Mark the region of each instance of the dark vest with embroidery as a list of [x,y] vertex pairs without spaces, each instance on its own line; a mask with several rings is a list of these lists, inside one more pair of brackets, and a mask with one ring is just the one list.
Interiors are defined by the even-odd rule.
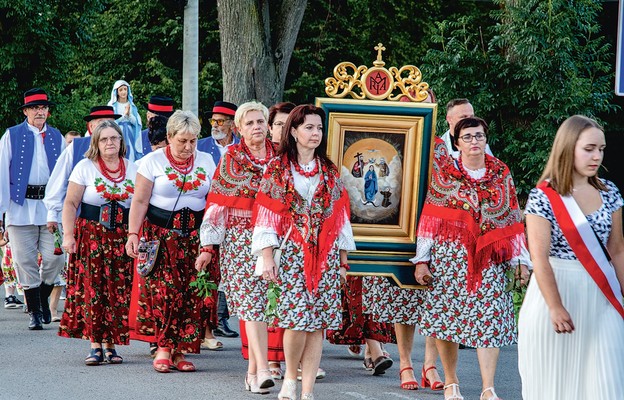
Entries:
[[[197,146],[197,150],[207,153],[211,155],[215,164],[218,165],[221,157],[221,154],[215,140],[211,137],[207,137],[209,138],[199,139]],[[237,144],[241,141],[237,136],[233,135],[233,144]]]
[[89,148],[91,139],[91,136],[86,137],[75,138],[72,142],[73,150],[73,160],[72,171],[78,162],[85,158],[85,154]]
[[[10,164],[10,198],[20,206],[24,204],[25,196],[34,155],[34,142],[35,138],[32,132],[28,128],[27,120],[23,123],[9,128],[12,156]],[[45,134],[44,145],[49,171],[51,172],[62,149],[63,137],[59,131],[47,124]]]

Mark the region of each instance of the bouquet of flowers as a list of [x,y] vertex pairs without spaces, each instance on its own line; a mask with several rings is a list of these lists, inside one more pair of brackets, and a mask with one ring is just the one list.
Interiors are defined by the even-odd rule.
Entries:
[[207,307],[214,301],[212,298],[212,292],[218,289],[217,285],[214,281],[210,279],[209,273],[206,271],[200,271],[197,275],[196,279],[188,285],[197,289],[198,295],[204,299],[204,303]]
[[57,229],[56,229],[53,234],[54,238],[54,255],[59,255],[63,254],[62,245],[62,238],[59,230]]
[[282,290],[276,283],[271,281],[268,288],[267,295],[267,306],[265,311],[265,315],[270,322],[269,325],[273,327],[278,319],[277,308],[277,300],[281,294]]

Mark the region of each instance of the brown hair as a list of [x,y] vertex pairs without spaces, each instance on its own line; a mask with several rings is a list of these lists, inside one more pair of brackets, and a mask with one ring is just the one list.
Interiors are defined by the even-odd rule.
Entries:
[[268,126],[272,126],[276,115],[279,113],[289,114],[296,106],[294,103],[288,102],[280,102],[270,107],[269,109]]
[[[572,179],[574,170],[575,148],[580,135],[586,130],[590,128],[594,128],[604,131],[602,127],[594,120],[585,116],[579,115],[574,115],[563,122],[557,131],[552,147],[548,161],[540,178],[538,184],[548,179],[553,189],[561,195],[569,195],[572,193],[573,185]],[[588,178],[588,182],[597,189],[604,191],[608,190],[606,186],[600,180],[596,174]]]
[[478,117],[469,117],[459,120],[454,128],[453,137],[453,143],[457,146],[461,131],[462,130],[468,128],[477,127],[481,126],[484,130],[484,133],[487,137],[489,130],[488,124],[482,119]]
[[448,102],[446,106],[446,112],[448,113],[450,109],[451,109],[456,106],[466,104],[470,104],[470,102],[468,99],[464,98],[456,98],[458,99],[453,99]]
[[311,104],[306,104],[297,106],[291,111],[285,124],[282,137],[280,143],[280,154],[286,153],[289,160],[294,163],[298,162],[298,152],[295,139],[291,133],[292,130],[297,128],[303,124],[307,115],[318,115],[321,119],[323,126],[323,133],[320,144],[314,151],[314,156],[319,158],[322,164],[330,166],[334,166],[333,162],[328,158],[326,152],[327,148],[326,123],[326,115],[323,109],[317,107]]
[[120,158],[124,157],[126,153],[126,147],[123,136],[122,131],[118,124],[114,121],[110,120],[104,120],[98,124],[92,133],[90,144],[89,148],[85,154],[85,158],[96,161],[100,155],[98,144],[99,144],[100,136],[102,131],[107,128],[112,128],[118,133],[121,138],[120,143],[119,153],[118,154]]

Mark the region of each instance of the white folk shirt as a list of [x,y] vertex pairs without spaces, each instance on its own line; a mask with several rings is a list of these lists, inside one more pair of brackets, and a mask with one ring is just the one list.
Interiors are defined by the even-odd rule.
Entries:
[[[131,162],[124,159],[127,163],[126,168],[126,176],[124,181],[116,184],[106,178],[96,167],[94,162],[89,159],[82,159],[76,166],[70,176],[69,181],[85,187],[82,199],[82,202],[95,206],[100,206],[110,201],[104,197],[103,193],[110,192],[114,186],[120,189],[119,194],[128,193],[129,198],[125,200],[119,200],[118,203],[126,208],[130,207],[131,200],[134,189],[137,171],[137,167]],[[133,188],[128,191],[128,187]]]
[[174,206],[178,210],[187,207],[194,211],[202,211],[206,205],[206,199],[216,167],[210,155],[199,151],[195,151],[195,158],[193,170],[186,177],[186,183],[192,185],[196,182],[200,184],[196,188],[187,189],[180,195],[176,182],[180,184],[183,180],[183,176],[173,169],[166,156],[163,148],[150,153],[141,159],[138,173],[153,183],[152,193],[149,201],[152,205],[171,212]]
[[[0,140],[0,215],[6,212],[6,218],[5,225],[23,226],[34,225],[46,225],[47,219],[47,209],[43,201],[32,199],[25,199],[24,204],[20,206],[10,199],[10,172],[9,168],[12,157],[12,153],[9,130],[7,130]],[[28,185],[45,185],[49,182],[50,174],[47,156],[45,150],[41,133],[47,129],[47,123],[44,127],[43,131],[27,123],[28,129],[32,132],[35,137],[31,171],[28,180]],[[66,145],[62,140],[62,148],[64,149]]]
[[73,141],[62,151],[51,174],[47,185],[43,202],[47,209],[47,222],[61,222],[61,215],[69,179],[73,168]]

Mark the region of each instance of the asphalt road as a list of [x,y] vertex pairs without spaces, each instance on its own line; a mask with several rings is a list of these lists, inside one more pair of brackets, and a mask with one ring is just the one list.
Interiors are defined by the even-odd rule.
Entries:
[[[58,322],[46,325],[44,331],[31,331],[27,330],[28,316],[19,310],[0,307],[0,400],[35,399],[39,400],[108,399],[154,400],[167,399],[209,400],[214,399],[276,399],[282,381],[266,396],[254,395],[244,391],[243,381],[247,363],[240,357],[240,339],[222,339],[225,348],[221,351],[202,350],[202,354],[187,357],[197,366],[198,372],[161,374],[153,371],[146,342],[132,342],[130,346],[118,346],[118,353],[124,357],[123,365],[84,366],[84,359],[87,355],[89,344],[83,340],[57,337]],[[410,399],[417,400],[443,400],[442,393],[429,390],[405,391],[400,388],[398,374],[398,353],[395,344],[386,346],[396,364],[381,376],[372,376],[362,368],[362,360],[351,357],[344,346],[336,346],[325,342],[321,365],[327,372],[327,378],[316,381],[315,399],[376,400]],[[506,400],[521,400],[521,385],[517,367],[517,350],[515,345],[502,349],[497,372],[496,387],[499,396]],[[481,388],[479,371],[475,350],[460,350],[458,371],[462,393],[466,400],[478,400]],[[424,339],[417,335],[412,356],[417,370],[421,367],[424,350]],[[229,325],[237,326],[236,319],[232,318]],[[0,298],[4,298],[4,289],[0,289]]]

